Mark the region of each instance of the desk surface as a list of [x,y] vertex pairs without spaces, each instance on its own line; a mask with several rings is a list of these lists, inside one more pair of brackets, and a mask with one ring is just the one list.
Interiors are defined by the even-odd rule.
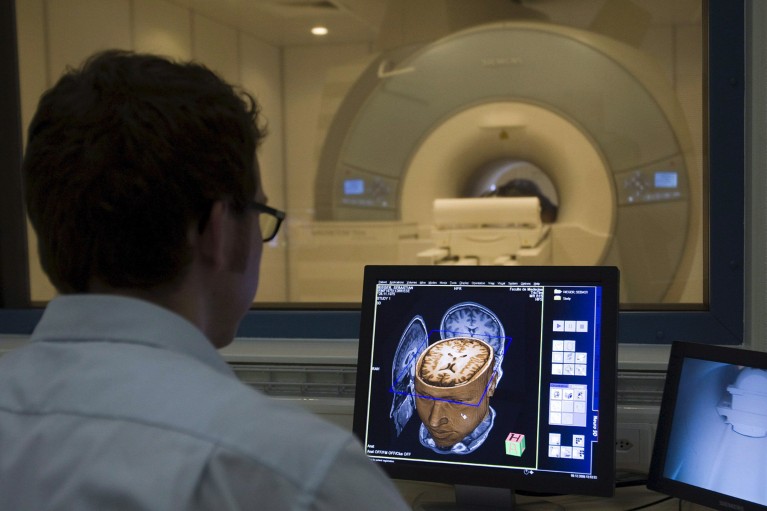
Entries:
[[[559,505],[565,511],[626,511],[664,499],[667,496],[652,491],[643,486],[632,486],[617,489],[613,497],[606,498],[575,496],[535,497],[520,495],[516,497],[517,504],[522,505],[543,500]],[[427,502],[452,502],[454,498],[454,491],[451,485],[412,482],[399,480],[395,482],[407,501],[413,506]],[[649,511],[679,511],[679,499],[670,499],[661,503],[645,508]],[[710,509],[705,507],[684,502],[680,508],[684,511],[702,511]]]

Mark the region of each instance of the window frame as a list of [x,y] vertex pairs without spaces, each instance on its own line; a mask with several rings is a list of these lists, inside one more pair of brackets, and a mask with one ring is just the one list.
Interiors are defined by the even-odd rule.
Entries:
[[[687,339],[702,343],[739,345],[744,341],[745,267],[745,179],[746,175],[745,84],[746,37],[744,0],[704,0],[708,23],[704,30],[706,57],[704,74],[708,79],[704,100],[707,104],[706,138],[704,145],[707,156],[708,195],[704,201],[704,215],[708,220],[707,243],[708,273],[706,277],[709,305],[702,310],[684,310],[680,307],[664,310],[622,310],[619,319],[619,343],[670,344],[673,340]],[[29,334],[42,311],[30,303],[26,226],[20,171],[22,142],[14,0],[0,0],[0,160],[16,172],[0,172],[0,334]],[[356,338],[359,324],[359,305],[322,304],[290,304],[256,305],[245,317],[237,334],[241,337],[322,338]]]

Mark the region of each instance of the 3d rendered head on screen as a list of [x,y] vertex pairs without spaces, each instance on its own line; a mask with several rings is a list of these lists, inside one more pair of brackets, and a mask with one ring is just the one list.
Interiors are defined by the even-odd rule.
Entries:
[[492,426],[493,412],[489,405],[489,398],[493,395],[497,381],[495,367],[495,352],[491,345],[481,340],[468,337],[455,337],[437,341],[422,352],[416,364],[415,381],[416,409],[424,426],[421,430],[421,443],[437,452],[465,454],[471,452],[481,444]]

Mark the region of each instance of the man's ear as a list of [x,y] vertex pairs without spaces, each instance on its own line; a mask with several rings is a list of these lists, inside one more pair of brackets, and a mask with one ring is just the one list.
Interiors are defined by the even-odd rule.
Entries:
[[228,266],[228,257],[231,242],[233,226],[228,204],[222,201],[217,201],[212,204],[208,219],[204,226],[196,235],[194,244],[201,261],[215,269],[222,269]]

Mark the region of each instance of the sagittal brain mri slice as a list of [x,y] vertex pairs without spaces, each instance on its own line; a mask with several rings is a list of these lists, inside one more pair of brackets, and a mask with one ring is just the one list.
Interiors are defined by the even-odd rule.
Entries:
[[401,336],[394,358],[392,366],[392,384],[393,396],[390,416],[394,423],[397,436],[399,436],[415,410],[414,391],[415,363],[421,353],[426,347],[428,343],[428,335],[425,323],[421,315],[414,316]]

